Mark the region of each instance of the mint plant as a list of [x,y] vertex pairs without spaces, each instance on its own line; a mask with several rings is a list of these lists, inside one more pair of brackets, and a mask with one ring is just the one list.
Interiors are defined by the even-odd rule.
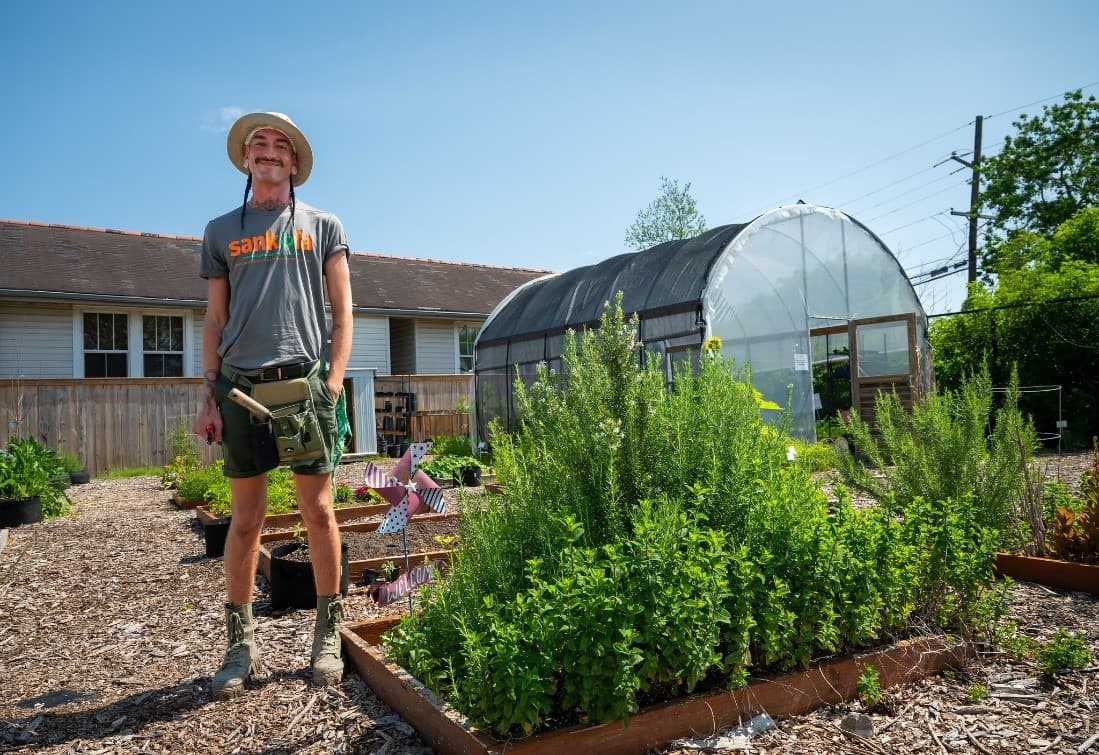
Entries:
[[608,307],[597,330],[565,336],[561,371],[540,366],[532,384],[518,378],[514,387],[522,418],[514,434],[493,428],[494,463],[508,494],[481,499],[461,517],[460,539],[445,580],[427,586],[421,612],[405,619],[383,639],[392,658],[480,725],[506,737],[558,726],[626,718],[640,707],[703,687],[744,685],[749,674],[807,666],[823,653],[851,652],[916,625],[969,634],[1002,615],[1002,594],[991,592],[993,549],[998,539],[985,501],[972,494],[943,497],[883,495],[884,506],[855,511],[841,486],[838,502],[831,504],[811,477],[811,464],[789,461],[783,425],[765,425],[749,373],[708,350],[699,355],[696,372],[685,366],[674,374],[670,391],[661,361],[643,353],[618,300]]

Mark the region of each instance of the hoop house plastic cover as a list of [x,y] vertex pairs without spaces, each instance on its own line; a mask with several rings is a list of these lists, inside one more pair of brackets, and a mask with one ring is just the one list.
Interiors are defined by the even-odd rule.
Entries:
[[[606,302],[621,290],[625,312],[639,315],[639,337],[650,357],[661,356],[669,379],[679,361],[696,359],[703,340],[714,334],[722,339],[724,356],[751,367],[753,385],[768,399],[785,406],[791,398],[792,430],[804,439],[815,440],[813,372],[809,365],[810,330],[846,325],[855,320],[901,314],[916,315],[918,352],[927,356],[926,317],[916,294],[895,257],[873,233],[841,211],[801,204],[775,209],[746,224],[720,226],[691,239],[668,242],[640,252],[618,255],[595,265],[541,278],[523,285],[500,303],[482,327],[476,345],[477,426],[480,438],[486,437],[489,420],[498,416],[511,426],[516,419],[511,384],[518,370],[529,385],[540,361],[558,369],[564,333],[596,325]],[[930,380],[926,357],[919,378]]]

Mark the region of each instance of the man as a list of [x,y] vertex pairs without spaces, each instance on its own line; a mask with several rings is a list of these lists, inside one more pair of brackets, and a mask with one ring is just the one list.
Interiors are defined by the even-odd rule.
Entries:
[[[339,535],[333,511],[331,487],[336,439],[335,405],[339,397],[352,341],[349,247],[341,223],[335,216],[296,201],[294,187],[304,184],[312,170],[313,156],[308,140],[288,116],[278,113],[252,113],[239,118],[229,132],[227,147],[231,163],[248,176],[243,206],[209,222],[205,230],[200,273],[208,282],[208,307],[204,323],[203,352],[206,399],[193,432],[223,445],[224,473],[230,480],[232,517],[224,554],[228,601],[225,609],[229,646],[211,689],[216,700],[241,694],[247,677],[262,668],[253,630],[252,597],[261,528],[266,510],[267,464],[256,460],[253,419],[248,411],[226,397],[233,387],[250,396],[263,383],[305,378],[323,437],[323,454],[315,460],[291,462],[300,512],[306,525],[318,599],[311,661],[314,684],[338,684],[344,671],[337,628],[344,612],[339,593]],[[330,350],[326,356],[325,291],[331,310]]]

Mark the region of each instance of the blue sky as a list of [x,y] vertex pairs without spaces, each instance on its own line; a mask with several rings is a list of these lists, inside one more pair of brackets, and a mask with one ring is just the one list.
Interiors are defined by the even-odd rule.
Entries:
[[[340,215],[355,251],[558,270],[595,262],[623,251],[625,229],[658,192],[661,175],[688,183],[709,226],[745,221],[765,210],[800,199],[843,209],[878,233],[912,274],[949,258],[964,259],[965,224],[948,210],[969,208],[968,174],[955,163],[934,164],[972,147],[974,115],[985,114],[984,151],[995,151],[1019,113],[1040,114],[1042,101],[1076,88],[1099,94],[1099,55],[1095,49],[1099,2],[1077,1],[756,3],[740,2],[373,2],[267,3],[53,2],[46,0],[5,6],[5,41],[0,50],[5,116],[0,123],[7,173],[0,189],[0,218],[200,237],[206,220],[239,205],[245,179],[227,162],[226,128],[242,111],[273,110],[289,113],[309,137],[317,160],[299,198]],[[963,273],[919,288],[928,312],[947,311],[961,304]]]

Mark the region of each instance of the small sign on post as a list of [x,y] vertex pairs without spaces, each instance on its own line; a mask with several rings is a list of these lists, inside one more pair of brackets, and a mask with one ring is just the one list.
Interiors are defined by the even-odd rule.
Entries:
[[379,606],[385,606],[404,597],[420,586],[434,582],[437,574],[441,576],[446,570],[448,562],[441,559],[433,562],[420,564],[409,569],[393,582],[380,584],[376,583],[369,589],[368,594]]

